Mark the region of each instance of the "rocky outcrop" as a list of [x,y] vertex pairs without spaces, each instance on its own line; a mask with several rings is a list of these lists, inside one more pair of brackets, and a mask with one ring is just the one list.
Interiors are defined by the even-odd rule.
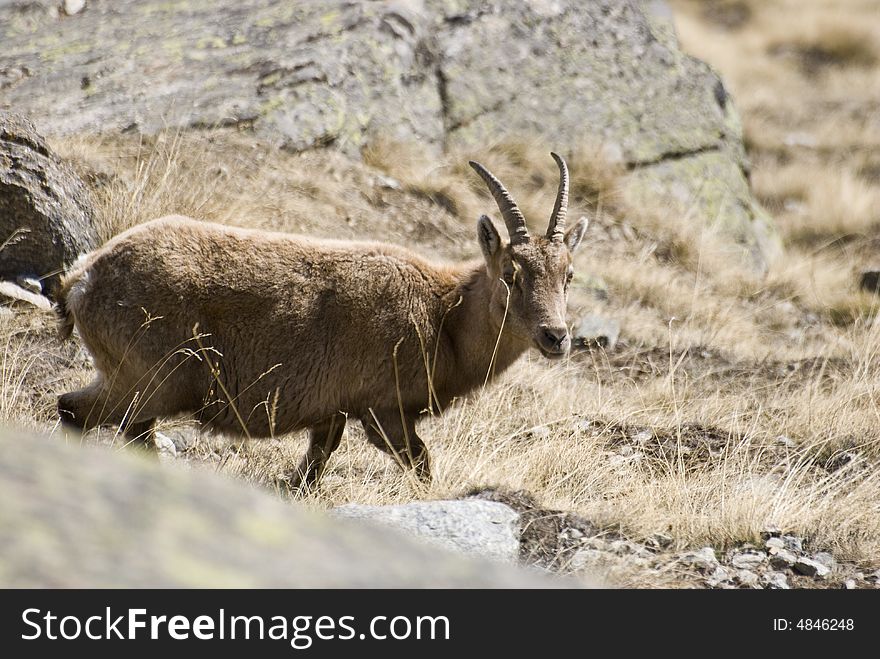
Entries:
[[94,212],[92,201],[83,182],[71,168],[54,155],[31,122],[22,116],[0,110],[0,279],[20,280],[27,277],[40,282],[43,293],[52,296],[61,272],[81,254],[97,246],[97,236],[92,223]]
[[337,507],[331,511],[334,516],[353,519],[365,520],[394,528],[438,546],[466,554],[512,563],[519,559],[520,549],[519,513],[503,503],[473,499],[443,501],[418,501],[400,505],[380,506],[349,504]]
[[128,453],[66,445],[58,438],[40,438],[0,429],[0,513],[0,587],[552,587],[566,584],[497,563],[469,559],[412,541],[388,529],[336,519],[281,502],[266,494],[210,473],[166,468]]
[[772,224],[750,196],[739,121],[723,83],[708,66],[678,51],[668,8],[662,0],[597,0],[588,4],[571,0],[403,0],[369,3],[323,0],[292,3],[266,0],[163,2],[156,0],[93,0],[74,16],[62,16],[46,2],[1,8],[0,105],[30,113],[48,132],[121,131],[155,132],[166,127],[239,126],[294,150],[331,145],[352,154],[376,136],[419,141],[439,149],[453,144],[475,146],[513,136],[541,136],[552,149],[573,154],[581,141],[602,142],[608,156],[630,168],[630,193],[642,203],[677,206],[694,214],[695,222],[715,223],[760,266],[778,249]]

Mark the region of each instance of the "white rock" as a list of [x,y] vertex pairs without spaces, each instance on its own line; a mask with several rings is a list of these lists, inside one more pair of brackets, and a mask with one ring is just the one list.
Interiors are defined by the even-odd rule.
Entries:
[[798,444],[790,438],[784,435],[779,435],[776,439],[777,442],[786,447],[792,449],[797,448]]
[[742,570],[746,570],[758,567],[764,563],[766,559],[765,555],[751,552],[735,554],[731,559],[731,563],[734,567]]
[[375,179],[376,184],[380,187],[385,189],[396,190],[401,190],[403,186],[398,180],[389,176],[382,175],[378,175]]
[[22,287],[15,283],[8,281],[0,281],[0,301],[5,302],[12,306],[18,306],[22,303],[35,307],[43,311],[51,311],[52,307],[52,303],[44,296],[33,292]]
[[30,292],[38,295],[42,295],[42,287],[39,279],[33,278],[34,277],[19,276],[16,280],[17,285]]
[[804,132],[793,132],[785,135],[784,140],[785,145],[791,147],[802,147],[811,149],[816,148],[818,143],[816,138],[811,134]]
[[792,567],[797,561],[797,556],[791,552],[785,549],[774,549],[770,558],[770,564],[773,568],[782,570]]
[[707,584],[711,587],[716,587],[724,582],[729,580],[731,576],[727,568],[722,566],[718,566],[707,579]]
[[776,553],[772,550],[777,549],[785,549],[785,542],[781,538],[777,537],[770,537],[765,543],[765,547],[772,553]]
[[572,346],[581,348],[593,346],[603,347],[609,350],[613,350],[618,340],[620,333],[620,323],[615,319],[593,314],[585,314],[576,324],[572,333]]
[[534,440],[540,440],[549,439],[551,435],[551,431],[550,428],[544,425],[540,425],[529,429],[525,433],[528,438]]
[[799,552],[803,551],[803,547],[801,538],[789,535],[781,536],[785,544],[785,547],[791,551],[795,552]]
[[501,503],[474,499],[444,501],[416,501],[400,505],[380,506],[349,504],[330,509],[333,516],[351,518],[392,527],[421,538],[430,543],[463,553],[482,556],[510,563],[518,561],[520,547],[519,514],[507,505]]
[[812,558],[831,570],[833,570],[835,566],[835,560],[831,554],[827,552],[818,552]]
[[172,457],[176,457],[178,453],[175,443],[170,437],[160,432],[154,432],[154,442],[158,451],[161,456]]
[[65,14],[69,16],[74,15],[78,13],[84,9],[86,4],[85,0],[64,0],[62,7]]
[[736,576],[737,579],[741,584],[749,586],[754,586],[758,584],[759,578],[757,574],[749,570],[742,569],[737,571]]
[[681,561],[690,564],[699,569],[706,570],[714,569],[718,564],[714,549],[708,546],[696,551],[686,553],[681,556]]
[[645,444],[650,441],[653,437],[653,433],[649,430],[643,430],[638,433],[632,437],[632,440],[639,444]]
[[786,575],[780,572],[767,572],[762,577],[762,581],[768,589],[791,589],[787,581]]
[[830,573],[830,569],[821,563],[820,562],[804,557],[802,557],[797,559],[794,565],[794,570],[797,572],[806,576],[817,576],[815,577],[823,578]]

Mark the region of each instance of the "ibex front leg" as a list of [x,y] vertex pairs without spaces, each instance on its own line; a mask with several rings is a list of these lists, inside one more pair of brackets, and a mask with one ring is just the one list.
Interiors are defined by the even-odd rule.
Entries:
[[291,490],[304,490],[314,487],[319,482],[331,454],[339,445],[345,426],[346,418],[344,414],[338,413],[321,423],[315,425],[310,428],[310,443],[308,449],[290,483]]
[[415,430],[415,416],[406,416],[402,422],[400,414],[396,411],[389,413],[376,413],[361,419],[368,441],[376,447],[394,457],[397,462],[403,466],[415,469],[417,477],[424,483],[430,483],[431,475],[427,448]]

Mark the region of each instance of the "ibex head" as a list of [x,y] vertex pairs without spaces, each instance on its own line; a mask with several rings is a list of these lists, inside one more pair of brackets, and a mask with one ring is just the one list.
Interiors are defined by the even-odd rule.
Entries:
[[587,218],[582,218],[566,232],[565,227],[569,188],[569,175],[566,163],[559,155],[552,153],[560,171],[560,181],[555,204],[545,236],[530,236],[524,217],[509,193],[498,179],[483,166],[473,161],[469,163],[485,182],[496,202],[506,225],[510,241],[505,245],[490,218],[483,214],[478,221],[478,238],[490,276],[497,284],[492,293],[491,312],[499,325],[504,322],[505,330],[524,340],[532,342],[547,358],[559,358],[567,352],[571,344],[565,318],[568,289],[573,274],[572,255],[580,243],[587,226]]

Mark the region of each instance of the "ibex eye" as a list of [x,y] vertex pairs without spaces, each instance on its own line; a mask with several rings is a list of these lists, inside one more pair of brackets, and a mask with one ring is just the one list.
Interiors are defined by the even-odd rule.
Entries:
[[517,281],[520,267],[515,261],[511,260],[503,263],[502,273],[502,277],[505,283],[510,286],[514,285]]

